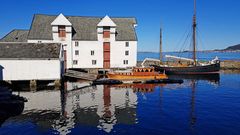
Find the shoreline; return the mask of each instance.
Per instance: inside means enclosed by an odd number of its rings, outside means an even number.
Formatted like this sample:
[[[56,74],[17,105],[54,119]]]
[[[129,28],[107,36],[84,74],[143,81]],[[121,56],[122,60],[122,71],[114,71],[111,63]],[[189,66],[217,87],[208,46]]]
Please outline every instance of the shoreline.
[[[223,60],[225,61],[221,61],[220,64],[220,69],[223,70],[240,70],[240,61],[232,60]],[[154,62],[148,61],[150,62],[146,62],[145,65],[149,65],[154,64],[158,65],[160,63],[156,62]],[[137,66],[141,66],[142,61],[138,61],[137,64]]]

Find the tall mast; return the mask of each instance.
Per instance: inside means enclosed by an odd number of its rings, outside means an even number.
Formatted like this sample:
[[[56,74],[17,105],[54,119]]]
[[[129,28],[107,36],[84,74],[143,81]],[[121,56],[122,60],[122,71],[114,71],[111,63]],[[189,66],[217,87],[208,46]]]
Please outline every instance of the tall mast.
[[[197,25],[196,18],[196,0],[194,0],[194,8],[193,23],[193,55],[194,65],[196,65],[196,29]]]
[[[162,57],[163,59],[162,52],[162,27],[160,25],[160,64],[162,61]]]

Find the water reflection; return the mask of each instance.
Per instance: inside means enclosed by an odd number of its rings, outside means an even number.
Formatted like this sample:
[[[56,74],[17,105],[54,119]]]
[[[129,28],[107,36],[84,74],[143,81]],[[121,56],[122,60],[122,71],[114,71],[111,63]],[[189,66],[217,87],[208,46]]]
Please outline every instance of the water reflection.
[[[191,75],[169,75],[169,78],[178,79],[190,80],[199,81],[206,81],[212,84],[217,84],[218,86],[220,79],[220,74],[218,73],[214,73],[216,74],[207,74]]]
[[[195,111],[195,102],[196,98],[195,100],[196,88],[196,82],[197,84],[196,80],[192,80],[191,83],[192,87],[191,88],[191,96],[190,100],[191,98],[190,104],[191,108],[190,115],[190,126],[193,131],[197,120],[197,117]]]
[[[114,85],[110,86],[106,85],[101,85],[90,87],[85,87],[82,89],[77,89],[82,86],[88,84],[88,82],[83,83],[73,82],[65,82],[62,86],[60,92],[57,90],[30,92],[20,92],[22,96],[28,97],[29,102],[26,105],[25,110],[22,115],[14,118],[15,121],[22,123],[25,121],[29,121],[43,131],[49,131],[50,128],[54,134],[67,134],[73,132],[73,129],[77,129],[80,127],[88,127],[97,128],[96,135],[100,132],[107,133],[112,133],[118,125],[127,125],[131,126],[140,125],[145,122],[138,120],[149,116],[144,116],[140,113],[145,111],[145,107],[152,107],[153,113],[158,112],[154,118],[158,118],[160,120],[151,119],[153,121],[160,121],[161,118],[160,115],[166,116],[169,112],[166,112],[169,106],[174,105],[174,101],[166,106],[165,102],[171,98],[167,98],[165,93],[176,92],[171,90],[186,90],[191,93],[188,97],[187,103],[190,107],[186,110],[188,114],[184,114],[188,119],[189,126],[194,132],[198,118],[196,114],[196,95],[198,88],[198,82],[203,80],[209,82],[209,84],[219,84],[219,76],[207,78],[198,79],[199,75],[197,78],[184,78],[184,83],[182,84],[129,84]],[[155,107],[156,102],[155,100],[159,101],[160,108]],[[179,107],[175,105],[171,112],[176,110],[174,109]],[[179,98],[175,95],[172,95],[172,98]],[[144,102],[140,99],[144,98]],[[157,92],[159,95],[155,96]],[[151,95],[156,97],[149,97]],[[148,96],[149,100],[146,100]]]
[[[19,115],[23,112],[24,106],[24,102],[26,102],[26,99],[17,95],[13,94],[12,93],[12,89],[13,89],[12,85],[4,81],[0,81],[0,127],[8,118]]]

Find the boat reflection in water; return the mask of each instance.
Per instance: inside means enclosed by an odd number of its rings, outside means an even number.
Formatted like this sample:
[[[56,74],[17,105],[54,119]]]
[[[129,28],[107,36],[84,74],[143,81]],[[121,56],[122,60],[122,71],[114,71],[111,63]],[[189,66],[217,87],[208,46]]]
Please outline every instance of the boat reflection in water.
[[[191,75],[168,75],[169,78],[178,79],[190,80],[199,81],[206,81],[211,84],[216,84],[218,85],[220,80],[220,76],[219,73],[215,73],[217,74],[207,74]]]

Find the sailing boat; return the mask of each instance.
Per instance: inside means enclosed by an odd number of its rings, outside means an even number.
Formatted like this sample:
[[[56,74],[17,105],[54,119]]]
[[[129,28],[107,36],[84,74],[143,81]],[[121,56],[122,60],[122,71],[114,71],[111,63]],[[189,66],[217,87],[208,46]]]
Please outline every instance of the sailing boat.
[[[151,65],[154,66],[156,71],[161,71],[161,72],[165,71],[166,74],[207,74],[218,73],[220,69],[220,62],[217,57],[207,63],[201,63],[197,61],[196,56],[196,29],[197,25],[196,18],[196,0],[194,0],[194,6],[193,25],[192,24],[193,32],[192,38],[193,42],[193,48],[192,53],[193,51],[193,57],[192,59],[188,58],[179,57],[168,55],[164,56],[167,58],[173,59],[178,61],[178,63],[173,65],[171,65],[167,63],[166,65],[162,64],[162,29],[160,29],[160,65]],[[188,64],[182,64],[181,60],[182,61],[186,61],[184,62]]]

